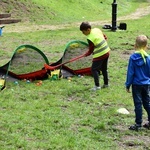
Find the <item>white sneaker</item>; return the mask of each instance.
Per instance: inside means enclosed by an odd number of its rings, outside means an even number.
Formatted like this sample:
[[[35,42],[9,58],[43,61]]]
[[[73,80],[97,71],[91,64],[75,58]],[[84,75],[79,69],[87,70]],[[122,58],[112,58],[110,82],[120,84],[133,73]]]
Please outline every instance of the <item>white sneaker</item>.
[[[98,87],[96,86],[90,89],[92,91],[100,90],[101,88],[102,87]]]

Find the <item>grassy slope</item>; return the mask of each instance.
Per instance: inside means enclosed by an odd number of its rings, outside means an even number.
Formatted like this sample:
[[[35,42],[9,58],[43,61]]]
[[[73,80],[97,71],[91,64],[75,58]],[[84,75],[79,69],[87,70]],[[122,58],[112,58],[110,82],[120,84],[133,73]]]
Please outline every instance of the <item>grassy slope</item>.
[[[21,16],[22,21],[27,21],[34,22],[42,24],[61,24],[73,22],[77,22],[85,20],[93,21],[102,19],[104,20],[111,17],[111,8],[112,0],[106,0],[108,1],[102,0],[87,0],[89,1],[81,0],[77,0],[75,1],[71,0],[59,1],[61,0],[56,1],[52,0],[20,0],[15,0],[17,1],[12,0],[6,1],[7,0],[2,0],[0,8],[1,12],[8,12],[12,13],[12,16],[15,17],[20,18]],[[129,1],[124,1],[118,0],[117,3],[118,3],[118,7],[121,11],[118,12],[121,17],[123,14],[127,14],[135,9],[139,4],[140,3],[134,3],[134,5],[132,5],[132,1],[128,2]]]
[[[108,40],[112,50],[109,63],[110,87],[109,89],[105,89],[95,93],[89,92],[89,88],[93,87],[93,79],[90,77],[77,78],[79,77],[72,78],[71,83],[65,79],[58,81],[50,82],[49,80],[43,81],[42,86],[37,86],[33,83],[27,84],[24,82],[19,82],[19,85],[14,85],[14,83],[8,83],[7,87],[8,88],[1,93],[0,102],[0,115],[1,119],[0,130],[0,149],[26,149],[75,150],[96,150],[108,150],[112,149],[117,150],[122,149],[149,149],[149,131],[144,131],[137,133],[128,131],[127,127],[134,122],[133,104],[132,102],[131,95],[125,93],[124,85],[127,62],[129,55],[132,51],[135,37],[139,34],[145,34],[149,36],[150,31],[149,24],[149,16],[148,16],[138,20],[126,21],[128,25],[128,31],[122,31],[112,32],[105,30],[104,31],[108,36]],[[57,51],[58,55],[64,50],[64,46],[68,40],[77,39],[85,40],[85,37],[80,33],[78,29],[74,27],[75,28],[64,29],[53,31],[48,30],[44,31],[29,32],[23,33],[5,33],[0,42],[3,43],[1,53],[0,51],[1,56],[5,57],[7,53],[12,53],[12,48],[16,48],[18,45],[26,43],[35,45],[46,53],[49,57],[50,60]],[[124,107],[128,109],[131,114],[126,116],[116,113],[116,110],[121,107]],[[146,119],[146,115],[144,111],[144,122]],[[56,61],[59,56],[55,56]],[[99,24],[98,27],[102,27]]]

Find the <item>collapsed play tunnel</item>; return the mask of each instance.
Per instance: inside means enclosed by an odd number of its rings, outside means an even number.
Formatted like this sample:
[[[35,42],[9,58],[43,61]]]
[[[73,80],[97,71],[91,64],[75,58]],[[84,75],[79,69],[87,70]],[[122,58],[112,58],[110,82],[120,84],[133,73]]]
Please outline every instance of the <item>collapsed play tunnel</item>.
[[[54,63],[49,63],[49,61],[45,54],[42,51],[35,47],[31,45],[22,45],[17,48],[14,52],[9,62],[4,65],[0,67],[0,78],[2,78],[6,80],[16,80],[14,79],[23,80],[25,79],[30,80],[40,80],[48,78],[51,73],[53,70],[48,69],[44,67],[44,63],[50,66],[54,66],[58,65],[60,66],[59,67],[55,69],[59,69],[62,76],[65,77],[76,75],[91,75],[91,71],[90,67],[92,59],[92,56],[84,57],[72,62],[68,61],[83,54],[88,50],[88,44],[84,42],[76,40],[77,41],[71,41],[67,44],[62,57],[56,62]],[[69,62],[67,63],[63,64],[64,62]],[[59,64],[61,64],[63,65],[59,65]]]

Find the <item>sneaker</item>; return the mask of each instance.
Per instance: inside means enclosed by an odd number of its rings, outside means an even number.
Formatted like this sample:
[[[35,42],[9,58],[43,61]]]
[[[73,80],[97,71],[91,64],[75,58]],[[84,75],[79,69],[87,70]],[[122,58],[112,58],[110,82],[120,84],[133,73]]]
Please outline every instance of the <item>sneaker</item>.
[[[94,87],[91,89],[89,90],[93,91],[100,90],[102,88],[100,87],[94,86],[96,87]]]
[[[150,122],[148,122],[144,124],[143,127],[147,129],[150,129]]]
[[[136,124],[131,126],[130,125],[129,130],[139,131],[141,129],[141,125]]]
[[[108,88],[110,86],[105,84],[101,87],[104,88]]]

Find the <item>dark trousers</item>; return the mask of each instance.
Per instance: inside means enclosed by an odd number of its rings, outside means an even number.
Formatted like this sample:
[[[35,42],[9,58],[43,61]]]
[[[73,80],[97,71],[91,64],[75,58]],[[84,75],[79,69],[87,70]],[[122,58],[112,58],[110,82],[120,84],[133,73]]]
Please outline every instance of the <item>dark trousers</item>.
[[[103,78],[105,86],[106,85],[108,85],[108,74],[107,70],[108,60],[109,57],[106,58],[106,59],[95,61],[93,61],[91,68],[92,74],[94,78],[95,87],[96,86],[100,86],[99,79],[100,71],[102,71]]]
[[[150,121],[150,85],[132,85],[132,92],[133,98],[135,109],[135,123],[138,124],[142,124],[142,106],[143,106],[147,113],[148,117],[148,121]]]

